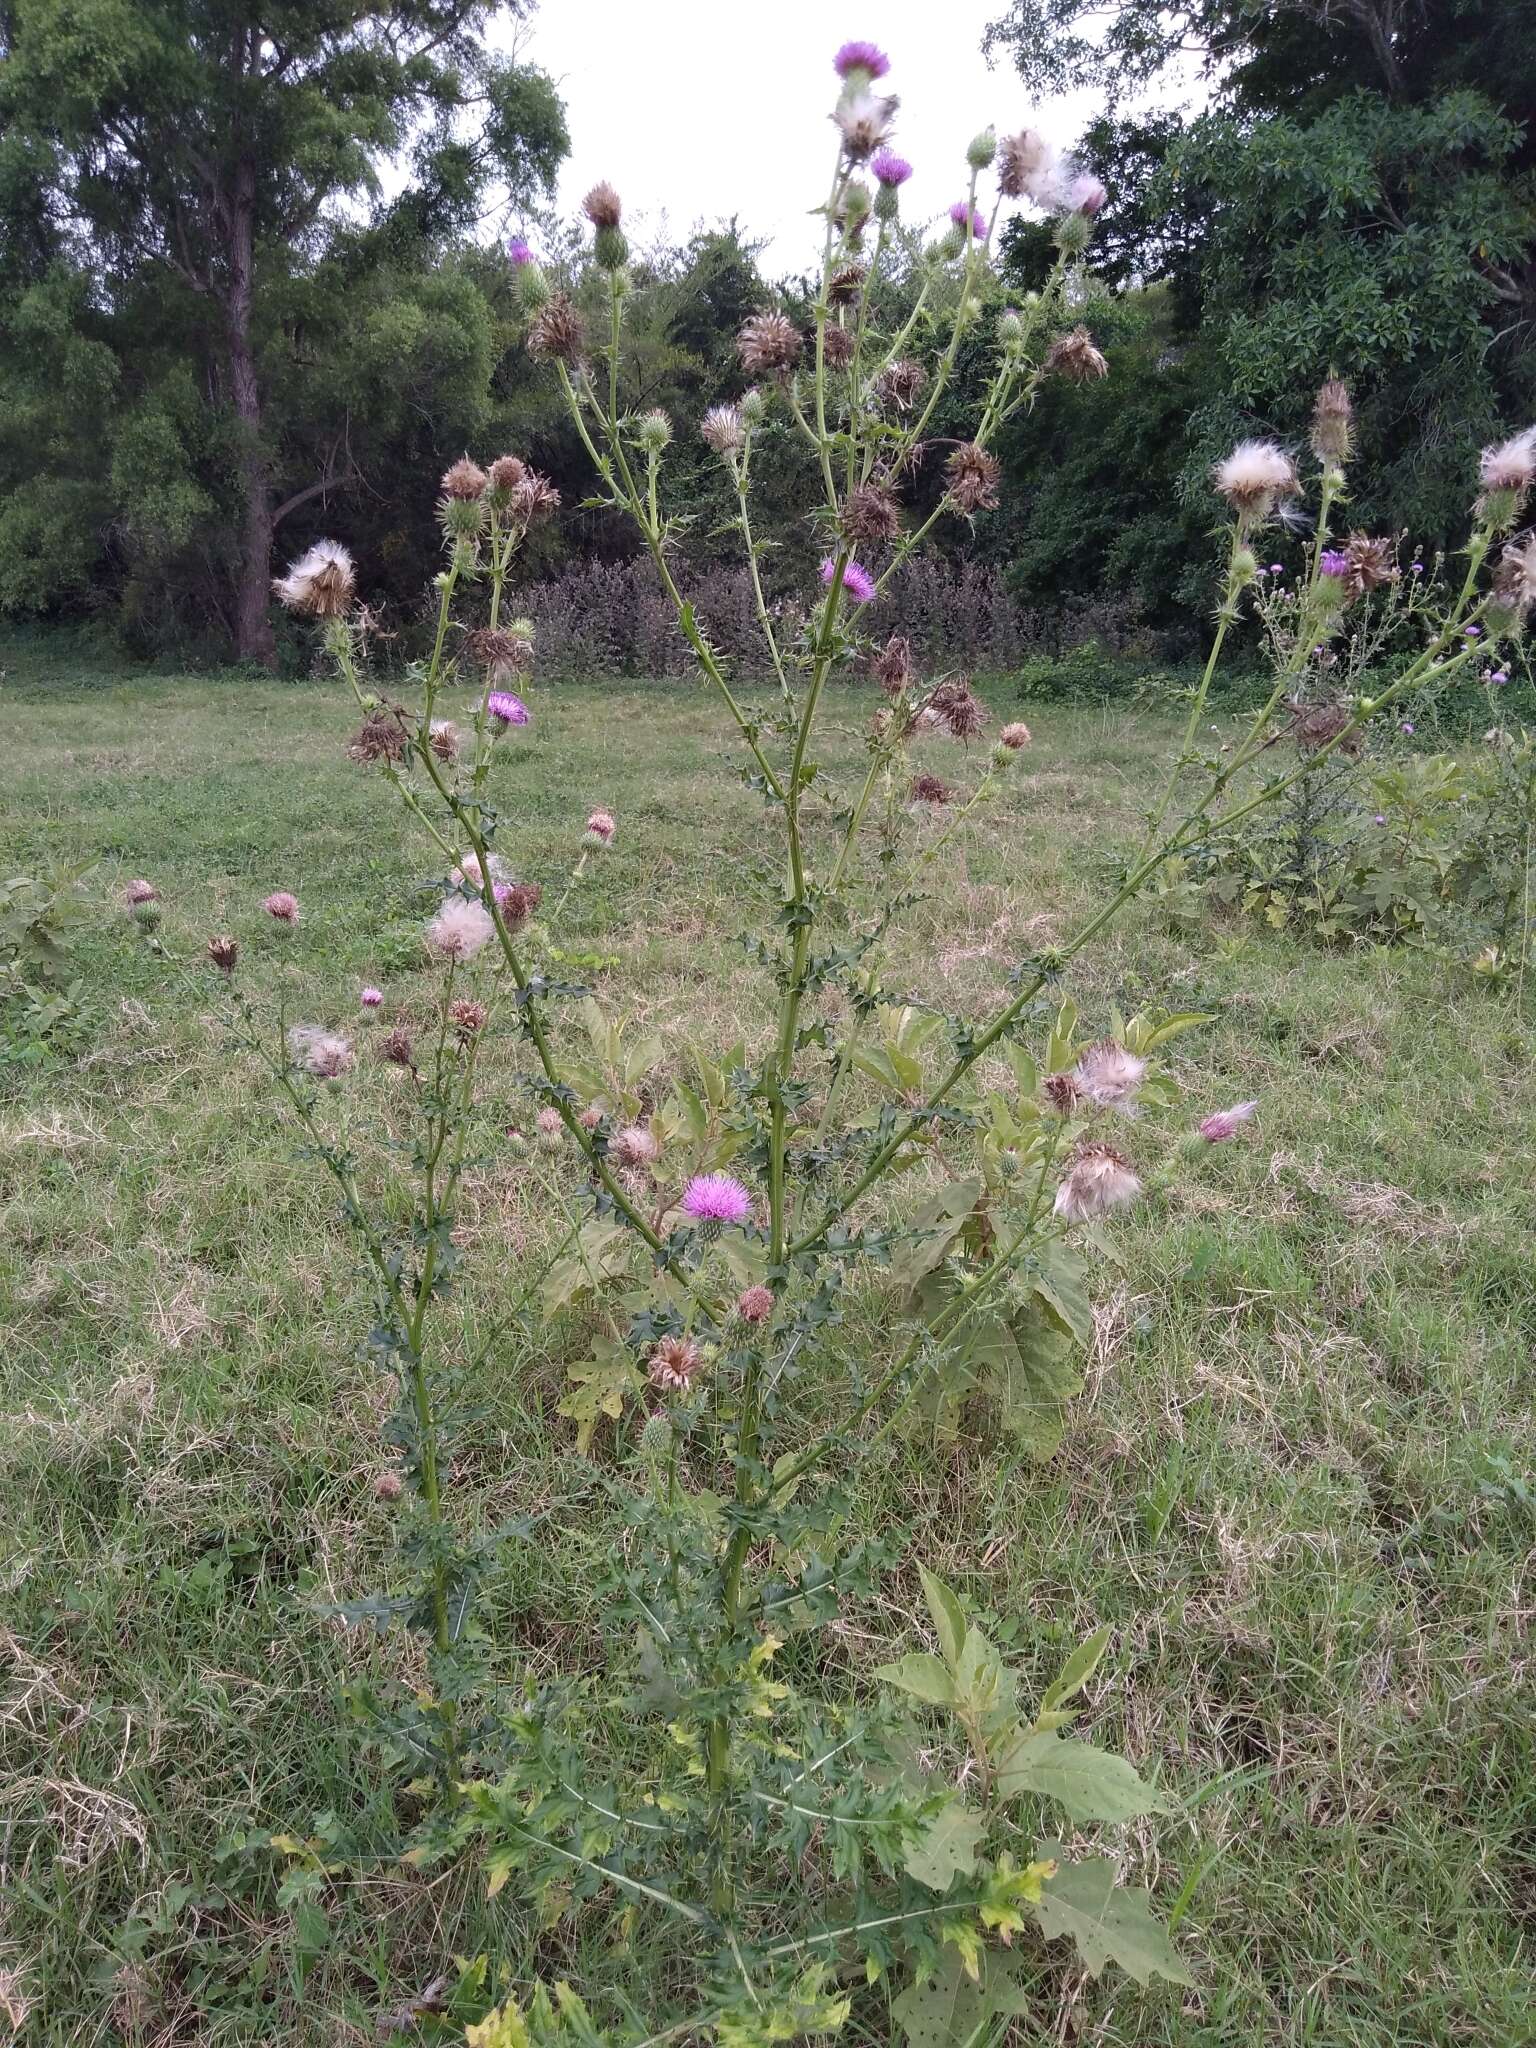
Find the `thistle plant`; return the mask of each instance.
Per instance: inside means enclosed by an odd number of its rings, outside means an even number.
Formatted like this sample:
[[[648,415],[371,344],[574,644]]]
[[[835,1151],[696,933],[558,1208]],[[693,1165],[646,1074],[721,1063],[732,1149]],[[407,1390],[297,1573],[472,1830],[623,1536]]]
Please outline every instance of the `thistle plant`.
[[[1314,532],[1292,631],[1276,637],[1273,688],[1232,750],[1207,760],[1196,743],[1221,646],[1259,579],[1255,541],[1304,497],[1296,460],[1272,442],[1243,443],[1214,476],[1231,531],[1210,659],[1142,843],[1075,934],[1013,966],[1009,996],[987,1016],[948,1015],[891,985],[895,941],[943,852],[1008,785],[1032,738],[1019,722],[979,749],[988,713],[962,674],[924,675],[900,638],[871,645],[859,617],[940,524],[972,521],[999,499],[998,435],[1050,378],[1108,373],[1081,316],[1098,186],[1029,131],[970,144],[964,188],[903,297],[889,278],[905,178],[876,46],[841,49],[818,283],[806,326],[765,305],[738,337],[746,388],[696,429],[727,475],[770,673],[766,702],[740,688],[685,591],[684,522],[667,508],[674,421],[627,405],[624,316],[632,289],[620,195],[605,183],[587,195],[598,320],[517,241],[512,248],[532,356],[548,365],[592,462],[597,499],[629,520],[732,733],[783,858],[776,911],[745,943],[763,998],[741,1044],[682,1047],[644,1036],[561,975],[560,912],[623,823],[599,808],[577,827],[563,893],[515,871],[502,812],[505,756],[541,710],[534,642],[509,595],[516,550],[555,495],[517,456],[456,463],[442,480],[444,552],[431,650],[389,689],[375,681],[347,554],[322,543],[278,584],[284,603],[315,618],[362,717],[350,751],[377,768],[434,851],[442,898],[423,935],[441,975],[429,1056],[389,1050],[418,1093],[417,1200],[407,1227],[368,1212],[342,1112],[353,1077],[331,1031],[278,1039],[247,996],[240,1012],[341,1189],[382,1301],[378,1348],[397,1368],[420,1593],[372,1609],[414,1621],[431,1644],[431,1684],[400,1708],[369,1702],[395,1756],[430,1762],[441,1790],[411,1844],[415,1860],[483,1853],[491,1883],[547,1922],[624,1905],[626,1932],[671,1944],[669,2009],[635,2023],[609,1983],[506,1999],[470,2030],[479,2044],[707,2037],[740,2047],[836,2029],[866,1999],[915,2042],[977,2039],[1027,1997],[1057,1936],[1073,1937],[1084,1967],[1189,1981],[1146,1896],[1057,1836],[1157,1813],[1170,1801],[1127,1762],[1065,1731],[1107,1645],[1094,1636],[1031,1705],[974,1614],[925,1571],[918,1624],[935,1647],[896,1658],[856,1695],[779,1656],[902,1564],[898,1547],[846,1539],[860,1461],[898,1429],[995,1427],[1048,1454],[1078,1385],[1097,1232],[1207,1147],[1238,1137],[1257,1106],[1217,1108],[1176,1136],[1178,1090],[1160,1055],[1198,1016],[1082,1017],[1072,963],[1168,865],[1281,797],[1406,691],[1455,677],[1470,651],[1516,633],[1536,593],[1536,540],[1506,547],[1490,586],[1483,570],[1531,488],[1536,429],[1488,455],[1462,586],[1374,700],[1356,694],[1306,755],[1274,765],[1315,646],[1333,640],[1376,546],[1329,538],[1347,490],[1349,397],[1332,384],[1318,401]],[[484,1684],[465,1644],[473,1559],[443,1501],[452,1397],[433,1360],[483,1045],[509,1025],[528,1098],[530,1169],[546,1173],[572,1224],[533,1301],[508,1308],[557,1340],[566,1308],[583,1310],[564,1408],[577,1448],[599,1458],[624,1531],[596,1597],[613,1666],[506,1695]],[[802,609],[775,608],[752,497],[755,452],[782,431],[812,452],[821,572]],[[1045,287],[1010,305],[991,258],[1001,210],[1022,200],[1051,216],[1057,256]],[[862,776],[836,791],[816,752],[829,681],[867,676],[873,703]],[[934,440],[963,350],[990,366],[965,439]],[[869,1365],[840,1334],[855,1300],[881,1330]],[[909,509],[918,477],[938,478],[927,513]],[[949,742],[957,767],[937,774],[928,747]]]

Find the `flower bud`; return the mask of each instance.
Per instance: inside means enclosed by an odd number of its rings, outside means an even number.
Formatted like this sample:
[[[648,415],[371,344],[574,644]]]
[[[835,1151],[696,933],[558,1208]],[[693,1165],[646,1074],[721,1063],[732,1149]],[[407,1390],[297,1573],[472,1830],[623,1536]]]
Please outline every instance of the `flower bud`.
[[[141,899],[132,904],[130,914],[135,924],[144,931],[151,932],[157,928],[163,917],[163,907],[157,899]]]
[[[849,180],[842,192],[839,209],[841,223],[846,234],[851,238],[857,235],[870,215],[872,208],[872,197],[867,187],[859,180]]]
[[[638,422],[636,429],[636,442],[646,453],[658,455],[666,448],[672,437],[672,429],[670,419],[664,410],[656,408],[645,413]]]
[[[1013,349],[1022,345],[1025,330],[1022,319],[1017,309],[1007,308],[999,317],[997,325],[998,338],[1005,348]]]
[[[1080,255],[1087,249],[1091,240],[1092,230],[1089,216],[1079,211],[1072,211],[1062,215],[1057,221],[1054,238],[1057,249],[1064,255]]]
[[[753,386],[745,392],[738,403],[738,410],[744,427],[751,431],[761,427],[766,420],[768,411],[767,399],[760,388]]]
[[[517,1126],[509,1126],[505,1134],[507,1149],[514,1158],[526,1158],[531,1150],[527,1136]]]
[[[611,273],[618,273],[627,261],[628,251],[627,241],[621,229],[616,226],[599,226],[594,237],[594,257],[599,267]]]
[[[1235,552],[1232,561],[1232,573],[1234,582],[1245,588],[1256,579],[1258,572],[1258,565],[1256,557],[1250,548],[1242,547]]]
[[[994,160],[997,150],[996,131],[989,127],[975,136],[967,147],[966,156],[967,163],[973,170],[980,171],[987,169]]]
[[[660,1462],[670,1455],[674,1442],[674,1432],[670,1422],[665,1414],[657,1413],[649,1416],[641,1429],[638,1440],[638,1447],[642,1456],[652,1462]]]

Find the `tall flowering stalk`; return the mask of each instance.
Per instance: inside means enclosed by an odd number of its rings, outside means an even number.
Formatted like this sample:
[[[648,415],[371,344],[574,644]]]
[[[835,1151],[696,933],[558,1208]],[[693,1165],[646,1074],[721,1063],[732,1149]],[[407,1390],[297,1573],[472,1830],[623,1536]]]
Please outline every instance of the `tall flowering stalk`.
[[[1331,385],[1318,400],[1318,511],[1296,642],[1278,647],[1272,691],[1229,753],[1202,759],[1196,741],[1220,649],[1258,575],[1255,538],[1306,490],[1294,457],[1269,441],[1242,443],[1213,477],[1232,527],[1211,658],[1143,844],[1076,934],[1014,967],[1010,997],[980,1020],[893,1002],[882,980],[889,942],[941,852],[1012,775],[1031,738],[1018,722],[971,755],[988,715],[963,675],[921,676],[905,642],[868,645],[860,618],[941,520],[970,521],[998,503],[997,436],[1051,377],[1098,378],[1109,368],[1079,320],[1083,265],[1103,190],[1028,130],[971,142],[965,183],[902,311],[886,276],[905,182],[882,51],[858,41],[838,51],[833,158],[809,328],[766,305],[738,336],[746,390],[702,419],[701,439],[727,470],[775,695],[747,702],[679,581],[681,521],[667,509],[673,421],[625,407],[625,309],[632,289],[620,194],[604,182],[586,196],[602,310],[597,328],[520,240],[511,251],[534,358],[548,364],[594,466],[599,498],[631,521],[780,837],[783,884],[773,923],[749,947],[774,986],[756,1041],[721,1058],[694,1047],[686,1085],[651,1046],[545,970],[556,957],[538,883],[515,878],[499,851],[498,764],[538,712],[531,630],[507,611],[515,550],[555,496],[517,457],[455,463],[441,483],[445,556],[432,649],[403,679],[411,708],[374,690],[345,552],[315,549],[278,586],[284,602],[316,617],[363,716],[351,752],[378,765],[443,858],[443,900],[427,931],[451,978],[477,958],[492,962],[480,1033],[501,1005],[521,1036],[538,1144],[554,1172],[579,1170],[591,1203],[545,1299],[591,1304],[598,1327],[563,1406],[584,1449],[608,1426],[642,1478],[623,1509],[632,1532],[602,1590],[638,1642],[634,1749],[614,1760],[611,1721],[560,1686],[518,1700],[471,1753],[417,1846],[420,1855],[487,1846],[496,1875],[551,1915],[614,1889],[638,1910],[673,1916],[701,1940],[702,2015],[673,2028],[745,2044],[834,2029],[849,2013],[829,1966],[908,1983],[891,2010],[921,2040],[923,2001],[958,1975],[987,1989],[982,2021],[1017,2008],[1022,1929],[1047,1938],[1082,1925],[1138,1975],[1186,1979],[1141,1897],[1121,1895],[1110,1939],[1107,1868],[1055,1850],[1018,1862],[1017,1802],[1057,1802],[1074,1827],[1149,1815],[1164,1802],[1128,1765],[1062,1733],[1105,1642],[1085,1644],[1030,1715],[1011,1672],[951,1591],[924,1575],[926,1614],[939,1649],[886,1666],[883,1707],[797,1694],[773,1672],[781,1637],[872,1586],[876,1559],[839,1538],[857,1453],[922,1413],[935,1428],[987,1413],[1038,1452],[1055,1445],[1091,1322],[1080,1241],[1153,1186],[1159,1118],[1178,1100],[1159,1053],[1197,1018],[1147,1013],[1089,1035],[1063,985],[1070,963],[1171,860],[1282,795],[1387,704],[1517,632],[1536,595],[1536,542],[1507,546],[1489,589],[1481,572],[1530,491],[1536,434],[1489,452],[1460,594],[1385,692],[1341,706],[1323,742],[1290,769],[1264,770],[1308,657],[1379,565],[1368,536],[1329,541],[1349,451],[1348,395]],[[804,628],[788,627],[768,602],[753,503],[754,452],[776,430],[801,436],[814,457],[821,569]],[[460,1062],[453,1114],[426,1118],[432,1174],[413,1291],[392,1302],[411,1385],[450,1232],[461,1148],[439,1182],[432,1132],[461,1147],[475,1063]],[[855,666],[880,688],[861,782],[829,803],[815,747],[829,678]],[[990,255],[1002,208],[1022,200],[1052,215],[1057,258],[1041,292],[1007,306]],[[900,1712],[943,1712],[969,1763],[915,1780],[894,1764]],[[966,438],[931,438],[966,344],[985,347],[991,365]],[[835,1339],[853,1285],[880,1303],[880,1366],[866,1370]],[[848,1415],[810,1442],[797,1389],[813,1366],[848,1385]],[[761,1905],[766,1872],[798,1869],[809,1922],[787,1942]],[[1169,1156],[1186,1161],[1240,1133],[1257,1106],[1212,1112]],[[933,771],[926,748],[947,742],[978,765],[965,792]],[[589,816],[576,872],[618,829],[601,808]],[[510,2007],[472,2036],[489,2043],[527,2038]],[[924,467],[941,481],[929,511],[913,512],[910,483]],[[556,1005],[579,1002],[588,1045],[556,1024]]]

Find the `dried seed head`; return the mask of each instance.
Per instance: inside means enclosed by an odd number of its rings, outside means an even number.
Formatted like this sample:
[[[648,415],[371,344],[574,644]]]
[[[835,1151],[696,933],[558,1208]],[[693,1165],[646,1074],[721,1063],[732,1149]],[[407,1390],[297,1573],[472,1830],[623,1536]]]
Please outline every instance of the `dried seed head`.
[[[723,457],[738,453],[744,444],[745,436],[744,424],[739,408],[733,405],[721,405],[709,409],[703,416],[700,429],[702,437],[715,452]]]
[[[933,713],[941,728],[954,738],[967,741],[979,735],[986,725],[987,715],[985,708],[973,692],[968,679],[963,676],[945,679],[931,691],[926,708]]]
[[[788,371],[797,360],[802,348],[801,336],[787,317],[775,310],[750,315],[737,334],[738,355],[749,375]]]
[[[1102,1107],[1112,1107],[1129,1113],[1146,1072],[1146,1062],[1111,1038],[1089,1045],[1080,1056],[1073,1077],[1080,1092]]]
[[[1044,137],[1031,128],[1000,139],[996,156],[999,190],[1007,198],[1040,197],[1054,171],[1054,153]]]
[[[485,471],[465,454],[444,473],[440,487],[446,499],[467,502],[478,501],[484,494],[488,480]]]
[[[854,306],[859,300],[867,273],[864,264],[854,262],[842,266],[835,270],[828,279],[826,287],[826,300],[831,307]]]
[[[893,633],[884,646],[869,657],[870,672],[885,693],[893,698],[907,694],[917,679],[911,644],[907,638]]]
[[[1395,557],[1395,549],[1390,538],[1374,538],[1358,531],[1347,537],[1342,551],[1348,566],[1344,585],[1351,598],[1386,586],[1397,580],[1400,574]]]
[[[504,628],[486,628],[475,629],[467,638],[467,649],[473,660],[481,666],[492,685],[498,685],[528,671],[532,665],[532,649],[528,642]]]
[[[290,927],[300,921],[300,907],[297,897],[288,891],[274,891],[264,899],[263,908],[279,925]]]
[[[851,362],[855,353],[855,343],[853,335],[839,325],[827,325],[823,332],[823,359],[828,368],[838,370],[846,368]]]
[[[487,1010],[484,1004],[472,999],[458,999],[451,1005],[449,1014],[459,1043],[466,1046],[481,1032],[487,1020]]]
[[[207,950],[209,958],[218,969],[226,975],[232,975],[239,956],[239,943],[232,935],[219,935],[210,939]]]
[[[347,754],[355,761],[371,763],[379,761],[400,762],[408,751],[408,737],[400,714],[392,709],[384,708],[371,711],[347,745]]]
[[[458,757],[460,738],[457,727],[451,720],[433,720],[429,729],[429,745],[432,752],[441,762],[448,763],[454,761]]]
[[[613,185],[605,180],[597,183],[586,194],[582,202],[582,209],[591,223],[598,228],[618,228],[622,217],[622,207],[620,197]]]
[[[935,806],[946,806],[951,800],[951,791],[941,779],[930,774],[921,774],[914,777],[910,786],[909,797],[911,802]]]
[[[1082,1096],[1077,1081],[1070,1072],[1051,1074],[1044,1080],[1043,1089],[1048,1101],[1060,1116],[1067,1117],[1073,1113]]]
[[[1109,373],[1107,360],[1095,345],[1087,328],[1079,325],[1054,341],[1046,352],[1043,363],[1044,371],[1080,383],[1104,378]]]
[[[1498,444],[1484,449],[1480,459],[1480,477],[1485,492],[1513,493],[1518,502],[1530,488],[1536,477],[1536,426],[1532,426]]]
[[[999,741],[1002,747],[1013,753],[1030,746],[1032,739],[1032,733],[1026,722],[1014,721],[1004,725],[999,734]]]
[[[842,99],[831,118],[839,129],[845,154],[852,163],[863,163],[877,152],[888,138],[899,106],[899,99],[862,92]]]
[[[659,1155],[659,1143],[651,1129],[642,1123],[623,1126],[615,1134],[609,1147],[611,1155],[619,1165],[628,1168],[639,1168],[651,1164]]]
[[[1239,443],[1212,471],[1215,487],[1238,513],[1261,519],[1267,518],[1280,502],[1299,496],[1300,483],[1292,458],[1274,442],[1254,439]]]
[[[411,1036],[405,1028],[397,1026],[391,1029],[379,1043],[378,1054],[383,1061],[410,1070],[414,1069],[414,1046]]]
[[[531,323],[527,339],[528,353],[537,360],[558,360],[571,367],[581,360],[585,346],[585,333],[580,315],[567,293],[555,292],[539,310]]]
[[[355,590],[355,571],[347,550],[332,542],[324,540],[316,542],[272,586],[277,599],[289,610],[312,617],[340,617],[350,608]]]
[[[948,501],[962,514],[969,517],[979,511],[996,508],[1002,468],[996,457],[975,443],[968,443],[956,448],[948,458],[945,468]]]
[[[1141,1183],[1125,1158],[1114,1148],[1105,1144],[1092,1144],[1081,1147],[1058,1188],[1053,1205],[1055,1213],[1067,1220],[1088,1220],[1133,1202],[1141,1191]]]
[[[1314,405],[1310,437],[1313,450],[1321,462],[1343,463],[1350,455],[1353,436],[1353,409],[1348,388],[1340,379],[1330,378],[1319,388]]]
[[[883,403],[903,412],[910,410],[926,386],[927,373],[921,364],[911,359],[899,358],[887,366],[876,379],[875,395]]]
[[[523,882],[495,886],[493,893],[496,903],[508,932],[515,932],[522,928],[534,914],[542,899],[542,888],[538,884]]]
[[[488,485],[491,492],[500,500],[506,499],[527,473],[527,467],[521,458],[509,453],[499,456],[492,462],[488,474]]]
[[[1532,531],[1505,546],[1493,578],[1494,595],[1513,615],[1517,626],[1536,604],[1536,531]]]
[[[895,499],[878,484],[867,483],[856,486],[842,506],[839,523],[844,538],[854,544],[892,541],[900,531],[900,511]]]
[[[546,478],[533,471],[527,471],[513,488],[510,495],[510,509],[513,517],[525,530],[553,515],[561,503],[560,492]]]

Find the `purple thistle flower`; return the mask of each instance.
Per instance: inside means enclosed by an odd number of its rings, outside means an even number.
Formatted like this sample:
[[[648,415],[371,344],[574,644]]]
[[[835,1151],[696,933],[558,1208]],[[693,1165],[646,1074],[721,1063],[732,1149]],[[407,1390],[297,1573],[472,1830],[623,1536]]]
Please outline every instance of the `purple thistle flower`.
[[[1481,627],[1475,624],[1470,624],[1464,628],[1465,637],[1472,638],[1480,637],[1482,632]]]
[[[521,268],[531,264],[535,261],[534,254],[527,240],[521,234],[510,238],[507,250],[508,259],[514,267]]]
[[[985,238],[986,224],[983,216],[979,210],[974,210],[965,202],[961,201],[952,205],[949,210],[949,217],[954,225],[964,231],[968,226],[973,239],[980,241]]]
[[[745,1224],[752,1214],[751,1196],[744,1185],[730,1176],[716,1173],[694,1176],[686,1186],[681,1203],[684,1213],[700,1221],[722,1224]]]
[[[1493,672],[1490,679],[1493,684],[1502,684],[1508,682],[1508,672],[1502,668]]]
[[[1405,720],[1401,722],[1400,729],[1404,735],[1411,736],[1415,733],[1416,728],[1412,721]]]
[[[1320,573],[1325,577],[1342,579],[1348,575],[1350,570],[1349,558],[1345,553],[1335,550],[1327,550],[1322,553],[1320,560]]]
[[[850,560],[845,566],[842,578],[842,589],[853,602],[862,604],[872,601],[877,594],[874,580],[864,568],[855,561]],[[831,557],[822,561],[819,572],[822,583],[830,588],[836,571],[836,563]]]
[[[1410,564],[1411,572],[1417,575],[1424,573],[1424,564],[1420,561],[1416,560]]]
[[[1284,565],[1279,563],[1269,564],[1269,573],[1276,575],[1282,575],[1284,570]]]
[[[524,702],[514,693],[503,691],[492,691],[486,699],[486,712],[499,731],[513,725],[520,726],[530,723],[530,715]]]
[[[1257,1112],[1259,1105],[1255,1098],[1234,1105],[1229,1109],[1213,1113],[1202,1120],[1198,1126],[1199,1137],[1213,1144],[1227,1141],[1235,1135],[1239,1127],[1251,1119]]]
[[[912,174],[913,167],[907,160],[888,148],[881,148],[870,161],[870,171],[882,186],[893,189],[904,183]]]
[[[888,57],[871,41],[854,39],[847,42],[838,49],[834,58],[834,67],[840,77],[847,80],[851,72],[864,72],[872,80],[884,77],[890,69]]]
[[[361,990],[359,999],[362,1007],[370,1009],[379,1007],[383,1001],[383,992],[376,987],[370,985],[365,987]]]

